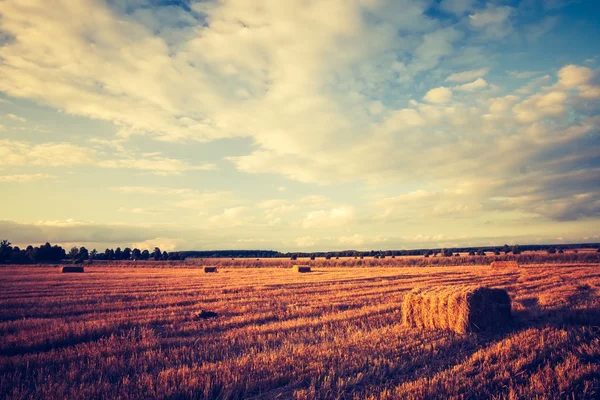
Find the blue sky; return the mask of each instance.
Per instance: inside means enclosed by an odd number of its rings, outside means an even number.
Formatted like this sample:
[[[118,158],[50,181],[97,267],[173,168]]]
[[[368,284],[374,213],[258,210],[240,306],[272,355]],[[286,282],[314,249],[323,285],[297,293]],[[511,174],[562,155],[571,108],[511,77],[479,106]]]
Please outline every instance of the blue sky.
[[[135,246],[167,249],[262,248],[289,250],[411,248],[518,243],[599,242],[600,178],[599,102],[600,96],[600,6],[597,1],[357,0],[306,1],[246,0],[222,1],[98,0],[80,1],[4,0],[0,6],[0,232],[16,244],[50,242],[94,248]]]

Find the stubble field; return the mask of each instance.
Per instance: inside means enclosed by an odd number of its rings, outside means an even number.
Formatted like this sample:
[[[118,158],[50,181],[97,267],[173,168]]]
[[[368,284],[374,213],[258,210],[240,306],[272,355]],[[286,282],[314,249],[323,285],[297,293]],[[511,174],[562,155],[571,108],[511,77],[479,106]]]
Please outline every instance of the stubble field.
[[[494,270],[487,266],[467,266],[384,268],[315,268],[311,274],[296,274],[285,268],[221,268],[217,274],[206,274],[199,268],[122,268],[103,265],[87,267],[85,274],[61,274],[57,267],[1,267],[0,277],[0,398],[296,398],[300,399],[483,398],[597,398],[600,394],[600,264],[574,265],[530,265],[517,269]],[[507,289],[512,299],[514,324],[496,335],[458,334],[446,331],[424,330],[402,326],[401,300],[411,288],[474,284]],[[217,312],[217,318],[198,319],[201,309]]]

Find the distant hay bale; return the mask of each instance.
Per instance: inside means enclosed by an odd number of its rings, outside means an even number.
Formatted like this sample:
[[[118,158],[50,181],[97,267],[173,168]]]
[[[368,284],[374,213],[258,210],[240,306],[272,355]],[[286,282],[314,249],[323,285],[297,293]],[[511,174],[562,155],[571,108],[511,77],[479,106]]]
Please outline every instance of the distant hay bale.
[[[310,266],[300,265],[294,265],[293,267],[293,271],[299,273],[306,273],[311,272],[311,268]]]
[[[483,287],[455,287],[445,288],[415,289],[406,295],[402,308],[404,325],[425,329],[448,329],[459,333],[503,330],[511,321],[511,310],[510,297],[504,289],[494,289]]]
[[[204,266],[204,272],[207,273],[216,273],[217,271],[217,267],[215,266]]]
[[[494,261],[491,263],[491,267],[495,269],[514,268],[519,268],[518,262],[514,261]]]
[[[83,273],[84,271],[84,267],[82,266],[63,266],[62,269],[62,273]]]

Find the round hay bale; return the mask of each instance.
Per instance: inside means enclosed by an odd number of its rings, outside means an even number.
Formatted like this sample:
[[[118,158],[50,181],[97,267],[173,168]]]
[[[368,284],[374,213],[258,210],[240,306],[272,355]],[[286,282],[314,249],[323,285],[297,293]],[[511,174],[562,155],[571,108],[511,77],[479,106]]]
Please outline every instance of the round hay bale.
[[[62,269],[62,273],[84,273],[84,267],[82,266],[63,266]]]
[[[297,273],[307,273],[312,272],[310,266],[302,265],[294,265],[293,267],[293,271]]]
[[[501,331],[512,322],[510,298],[507,292],[502,289],[495,289],[484,287],[456,287],[444,288],[415,289],[406,295],[402,306],[403,324],[421,329],[449,329],[458,333],[492,331]]]

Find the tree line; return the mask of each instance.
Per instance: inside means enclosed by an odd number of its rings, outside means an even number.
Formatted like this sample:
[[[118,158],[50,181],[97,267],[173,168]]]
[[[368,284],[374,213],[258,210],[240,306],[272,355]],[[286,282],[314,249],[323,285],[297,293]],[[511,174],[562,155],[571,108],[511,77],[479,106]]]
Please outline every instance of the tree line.
[[[596,248],[600,254],[599,243],[555,245],[507,245],[476,248],[472,247],[402,250],[380,250],[362,251],[350,250],[327,252],[290,252],[284,253],[271,250],[224,250],[167,252],[155,247],[153,251],[118,247],[114,249],[105,249],[103,253],[94,249],[90,251],[85,247],[72,247],[68,253],[60,246],[46,243],[37,247],[30,245],[24,249],[14,246],[7,240],[1,240],[0,245],[0,263],[12,263],[16,264],[70,261],[76,263],[80,263],[89,260],[153,260],[157,261],[166,260],[183,260],[187,258],[289,258],[294,259],[301,258],[330,258],[349,257],[362,258],[366,257],[381,258],[402,256],[447,257],[458,256],[462,253],[467,253],[471,256],[501,255],[500,253],[517,255],[524,251],[541,250],[545,251],[549,254],[562,253],[566,250],[577,251],[578,248]]]
[[[103,252],[99,252],[95,249],[90,251],[85,247],[72,247],[68,253],[60,246],[46,243],[37,247],[30,245],[23,249],[13,245],[7,240],[2,240],[0,243],[0,263],[26,264],[27,263],[42,263],[46,262],[53,263],[68,261],[75,263],[79,263],[89,260],[153,260],[157,261],[166,260],[180,260],[184,258],[177,252],[172,252],[162,251],[156,246],[152,252],[148,250],[141,250],[137,248],[132,249],[128,247],[123,249],[119,247],[115,249],[107,249]]]

